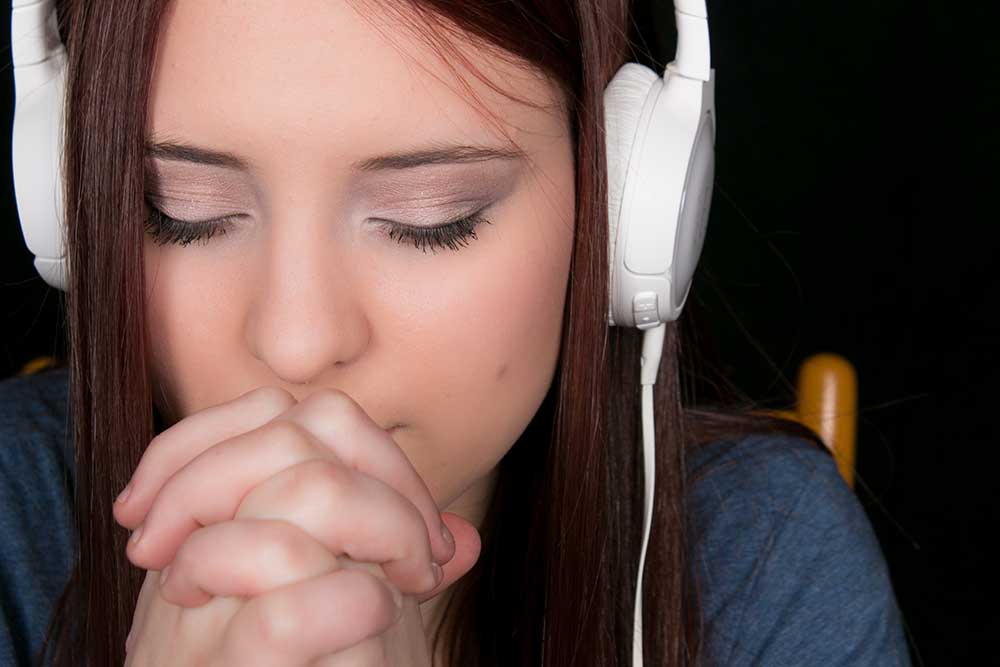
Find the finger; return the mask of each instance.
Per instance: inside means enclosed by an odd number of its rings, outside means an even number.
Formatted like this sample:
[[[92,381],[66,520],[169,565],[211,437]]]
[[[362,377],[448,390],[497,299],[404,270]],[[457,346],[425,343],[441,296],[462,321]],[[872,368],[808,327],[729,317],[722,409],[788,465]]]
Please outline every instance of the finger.
[[[326,460],[314,459],[286,468],[257,486],[244,498],[235,514],[235,518],[279,519],[299,527],[336,555],[345,554],[354,561],[380,563],[384,573],[403,593],[414,594],[429,591],[440,581],[433,567],[430,545],[422,516],[409,500],[379,479]]]
[[[285,420],[273,420],[254,430],[234,436],[197,455],[162,485],[143,522],[139,539],[128,542],[126,552],[132,563],[146,569],[161,569],[170,563],[186,538],[200,527],[233,519],[240,503],[248,491],[280,471],[304,461],[320,458],[333,459],[334,455],[298,424]]]
[[[140,542],[130,542],[127,549],[129,559],[139,567],[158,569],[167,565],[185,538],[200,526],[234,518],[236,507],[247,491],[282,469],[306,460],[328,458],[341,461],[347,466],[381,480],[404,495],[419,511],[427,528],[434,562],[445,563],[454,555],[454,545],[443,538],[443,523],[428,489],[399,447],[386,433],[377,427],[354,402],[341,393],[321,390],[261,427],[231,438],[199,454],[165,483],[146,514]],[[434,519],[426,518],[429,510]]]
[[[345,568],[286,586],[253,598],[243,605],[231,620],[223,637],[222,664],[247,665],[304,665],[321,656],[350,648],[366,639],[383,633],[399,619],[403,609],[394,602],[394,596],[399,594],[390,583],[362,570]]]
[[[293,420],[311,432],[316,439],[336,454],[337,458],[347,465],[384,482],[406,497],[419,511],[425,522],[435,562],[443,565],[454,556],[454,543],[443,532],[444,523],[441,519],[439,509],[429,489],[404,452],[389,433],[384,430],[347,394],[339,391],[325,389],[316,392],[284,412],[278,419]]]
[[[133,529],[141,523],[163,484],[192,459],[219,442],[264,425],[296,403],[294,397],[283,389],[267,386],[250,391],[229,402],[205,409],[178,422],[151,440],[132,476],[130,493],[125,501],[114,503],[113,510],[116,521],[126,528]]]
[[[481,553],[481,539],[478,531],[472,524],[459,516],[451,513],[443,513],[442,517],[448,523],[455,540],[456,548],[454,557],[447,563],[443,565],[443,577],[441,582],[430,591],[413,596],[421,603],[433,598],[442,593],[456,581],[465,575],[477,562]]]
[[[206,604],[214,597],[244,597],[255,596],[289,584],[341,568],[336,557],[309,535],[290,523],[278,520],[246,519],[217,523],[197,530],[184,542],[160,583],[160,591],[164,599],[176,605],[191,608]]]
[[[126,638],[126,652],[130,652],[135,640],[135,633],[140,629],[144,627],[147,621],[147,611],[150,605],[149,597],[156,594],[156,579],[161,574],[157,571],[147,571],[133,613],[132,621],[129,632]]]

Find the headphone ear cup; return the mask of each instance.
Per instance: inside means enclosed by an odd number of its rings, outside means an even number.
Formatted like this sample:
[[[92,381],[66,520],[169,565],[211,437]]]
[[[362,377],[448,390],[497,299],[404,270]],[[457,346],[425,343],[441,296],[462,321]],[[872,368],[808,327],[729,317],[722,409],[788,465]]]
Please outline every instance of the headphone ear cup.
[[[615,261],[619,230],[628,222],[621,220],[622,200],[624,194],[626,176],[633,149],[642,138],[638,136],[640,120],[644,105],[652,89],[663,80],[653,71],[639,63],[626,63],[616,73],[604,91],[605,130],[608,184],[609,262],[609,302],[608,325],[618,326],[614,319],[616,288],[620,281],[620,262]],[[620,304],[630,309],[632,304]]]
[[[13,2],[11,18],[11,47],[16,99],[12,132],[12,160],[14,188],[18,214],[25,243],[33,255],[35,268],[47,284],[68,292],[68,262],[65,249],[65,227],[63,216],[62,156],[67,54],[60,40],[53,0],[43,0],[39,2]]]
[[[671,284],[673,308],[679,313],[686,303],[698,262],[702,252],[714,187],[715,157],[715,135],[714,106],[709,115],[705,115],[700,123],[690,154],[689,166],[684,184],[684,194],[679,218],[671,271]]]
[[[63,132],[63,103],[65,92],[65,55],[30,67],[44,69],[53,73],[52,78],[31,91],[30,95],[18,95],[12,138],[12,154],[14,185],[18,214],[25,243],[35,257],[34,266],[41,277],[51,286],[68,292],[68,270],[65,246],[65,226],[63,218],[63,183],[61,173],[61,163]]]

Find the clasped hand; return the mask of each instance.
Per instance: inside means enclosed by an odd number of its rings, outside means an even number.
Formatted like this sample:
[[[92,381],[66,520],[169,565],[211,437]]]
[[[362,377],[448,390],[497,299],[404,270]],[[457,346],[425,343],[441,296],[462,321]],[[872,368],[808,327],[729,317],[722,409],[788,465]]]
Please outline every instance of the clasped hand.
[[[471,569],[480,553],[477,529],[455,514],[440,514],[428,488],[397,444],[346,393],[321,389],[299,403],[285,390],[266,386],[182,419],[151,441],[133,475],[127,499],[114,503],[115,520],[134,531],[126,550],[129,561],[148,571],[135,610],[127,648],[126,666],[190,665],[221,666],[427,667],[431,665],[419,604],[436,596]]]

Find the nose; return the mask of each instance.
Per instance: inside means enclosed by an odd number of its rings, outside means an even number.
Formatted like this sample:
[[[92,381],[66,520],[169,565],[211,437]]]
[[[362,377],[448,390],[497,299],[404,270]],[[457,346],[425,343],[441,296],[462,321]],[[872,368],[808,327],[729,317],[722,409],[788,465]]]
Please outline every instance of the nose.
[[[370,334],[363,306],[362,290],[351,279],[351,250],[333,236],[328,216],[319,215],[275,218],[260,232],[257,260],[250,269],[252,278],[259,286],[254,292],[246,323],[246,333],[249,349],[283,381],[290,384],[304,384],[312,382],[331,366],[348,363],[362,353]]]

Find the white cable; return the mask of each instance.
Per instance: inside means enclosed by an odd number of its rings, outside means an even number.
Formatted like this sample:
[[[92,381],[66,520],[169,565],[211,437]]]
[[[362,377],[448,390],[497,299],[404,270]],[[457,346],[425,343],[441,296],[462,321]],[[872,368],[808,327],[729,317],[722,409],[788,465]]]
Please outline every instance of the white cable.
[[[655,437],[653,399],[653,390],[662,352],[666,323],[645,331],[643,338],[643,349],[640,361],[641,368],[642,418],[644,469],[645,476],[643,534],[637,579],[634,612],[633,643],[633,667],[643,667],[642,620],[642,585],[645,561],[650,532],[655,482]]]

